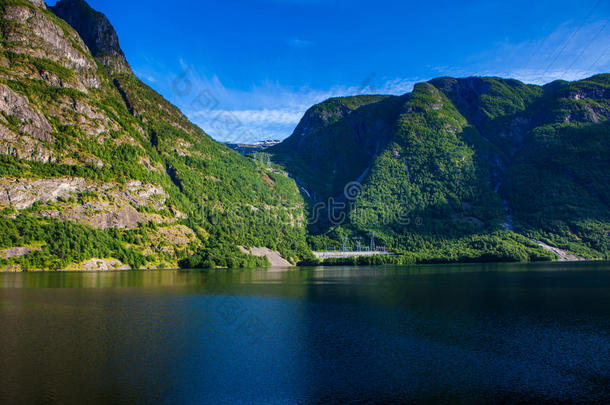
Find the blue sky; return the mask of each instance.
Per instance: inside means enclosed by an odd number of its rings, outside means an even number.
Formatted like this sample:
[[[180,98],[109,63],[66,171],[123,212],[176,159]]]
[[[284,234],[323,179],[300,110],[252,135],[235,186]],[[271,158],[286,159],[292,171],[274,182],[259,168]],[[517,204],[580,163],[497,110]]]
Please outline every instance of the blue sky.
[[[570,80],[583,78],[599,72],[610,72],[610,0],[449,1],[343,0],[224,0],[220,1],[150,0],[88,0],[92,7],[105,13],[119,34],[121,45],[133,69],[140,78],[179,107],[196,123],[218,140],[247,141],[288,137],[307,108],[330,97],[368,93],[402,94],[411,90],[414,83],[441,76],[491,75],[516,78],[529,83],[542,84],[558,78]]]

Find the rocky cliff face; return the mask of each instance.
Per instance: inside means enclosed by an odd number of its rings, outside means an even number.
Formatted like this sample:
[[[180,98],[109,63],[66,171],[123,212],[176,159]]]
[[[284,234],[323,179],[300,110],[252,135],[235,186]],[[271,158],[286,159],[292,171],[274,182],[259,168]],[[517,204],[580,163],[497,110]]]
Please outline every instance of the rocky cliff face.
[[[103,82],[94,59],[87,52],[83,41],[60,20],[41,7],[27,7],[17,2],[5,2],[0,11],[4,23],[2,51],[0,55],[0,113],[0,151],[19,159],[29,159],[41,162],[60,162],[64,153],[59,150],[51,121],[56,121],[61,125],[79,123],[90,132],[101,132],[100,126],[112,126],[110,119],[95,106],[93,100],[79,96],[103,87]],[[77,116],[72,113],[82,113]]]
[[[131,70],[123,52],[120,47],[118,37],[113,27],[105,15],[94,10],[84,0],[61,0],[54,6],[50,8],[55,14],[64,20],[78,32],[89,48],[93,56],[98,59],[111,75],[123,73],[131,73]]]
[[[46,9],[46,5],[44,0],[25,0],[27,1],[38,7],[43,8],[41,9]]]
[[[5,23],[3,31],[4,50],[0,64],[6,68],[4,73],[16,80],[20,78],[29,78],[42,79],[52,86],[67,87],[86,92],[90,89],[98,89],[102,85],[97,66],[93,57],[89,54],[83,41],[74,31],[67,29],[67,25],[42,8],[38,7],[26,7],[18,2],[6,1],[2,6],[2,18]],[[19,69],[7,69],[20,62],[26,62]],[[58,65],[65,69],[53,69]],[[69,74],[70,70],[76,74]],[[46,64],[42,61],[52,62]]]
[[[0,121],[5,125],[0,125],[0,146],[2,153],[21,159],[29,159],[44,162],[51,162],[55,160],[55,154],[45,145],[54,141],[50,134],[52,129],[46,118],[31,106],[27,98],[11,90],[8,86],[0,84],[0,111],[4,115],[0,116]]]

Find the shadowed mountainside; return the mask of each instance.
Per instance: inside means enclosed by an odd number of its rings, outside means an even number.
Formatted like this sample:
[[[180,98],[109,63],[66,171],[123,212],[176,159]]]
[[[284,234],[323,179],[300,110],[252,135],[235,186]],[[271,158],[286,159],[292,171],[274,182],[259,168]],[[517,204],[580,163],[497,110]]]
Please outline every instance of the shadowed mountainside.
[[[345,201],[344,187],[351,182],[361,183],[356,198],[343,210],[347,218],[339,223],[327,215],[311,227],[310,243],[317,249],[329,245],[337,246],[343,238],[367,238],[372,231],[388,247],[413,253],[422,260],[535,259],[542,258],[531,238],[585,257],[607,257],[610,250],[610,151],[609,147],[610,75],[598,75],[584,80],[573,82],[557,81],[544,86],[526,85],[516,80],[476,77],[463,79],[441,78],[416,85],[412,93],[401,96],[362,96],[332,99],[310,108],[290,138],[269,150],[307,192],[310,206],[322,203],[328,208],[328,201]]]

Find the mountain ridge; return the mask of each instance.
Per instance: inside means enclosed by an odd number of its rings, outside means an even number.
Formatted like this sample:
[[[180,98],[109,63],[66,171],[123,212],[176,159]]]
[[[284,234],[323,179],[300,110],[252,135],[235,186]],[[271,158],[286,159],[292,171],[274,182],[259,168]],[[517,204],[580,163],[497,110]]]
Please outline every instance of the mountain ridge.
[[[539,240],[582,256],[597,258],[607,257],[609,248],[608,190],[608,165],[607,124],[610,113],[609,91],[610,75],[601,74],[575,82],[555,81],[544,86],[528,85],[516,80],[490,77],[453,78],[443,77],[415,85],[413,92],[400,96],[359,96],[330,99],[309,109],[293,134],[281,144],[268,149],[308,193],[311,206],[326,205],[341,198],[345,186],[354,182],[360,183],[362,195],[344,209],[348,220],[338,225],[329,219],[312,224],[310,242],[315,249],[330,245],[341,246],[346,236],[362,238],[373,231],[386,246],[415,254],[421,260],[435,260],[434,246],[455,246],[437,254],[444,261],[476,260],[486,254],[484,249],[469,247],[497,244],[496,258],[540,259],[532,240]],[[398,211],[408,211],[410,226],[381,217]],[[556,194],[572,188],[571,195],[583,197],[583,203],[563,200]],[[581,143],[575,146],[567,132],[579,134]],[[553,170],[569,173],[563,180],[552,176]],[[549,190],[543,198],[530,189],[534,183],[538,190]],[[578,165],[595,174],[587,177],[579,173]],[[596,159],[586,159],[580,149],[586,150]],[[528,154],[528,150],[537,150],[537,155]],[[532,179],[531,173],[539,175],[540,179]],[[577,158],[575,165],[567,156]],[[551,213],[543,207],[554,206]],[[602,148],[591,150],[594,143]],[[417,217],[422,224],[414,227]],[[550,134],[547,140],[540,133]]]

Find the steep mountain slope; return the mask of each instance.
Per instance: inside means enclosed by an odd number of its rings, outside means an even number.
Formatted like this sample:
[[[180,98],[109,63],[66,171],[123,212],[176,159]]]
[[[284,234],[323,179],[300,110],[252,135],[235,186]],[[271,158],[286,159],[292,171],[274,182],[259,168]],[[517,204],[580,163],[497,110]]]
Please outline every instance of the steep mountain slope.
[[[610,251],[609,239],[610,225],[610,201],[608,197],[608,182],[610,178],[610,159],[608,121],[610,114],[610,75],[598,75],[588,79],[570,83],[558,81],[541,87],[528,85],[528,90],[511,80],[511,89],[520,89],[508,96],[506,90],[487,90],[478,97],[479,118],[469,115],[481,134],[498,148],[491,158],[500,157],[502,163],[495,168],[499,192],[513,216],[516,229],[530,237],[584,256],[593,257],[605,257]],[[455,89],[444,88],[458,106],[463,98],[456,95]]]
[[[295,161],[289,166],[295,176],[316,199],[324,199],[342,192],[345,184],[363,175],[378,152],[386,147],[392,136],[392,124],[398,116],[401,99],[387,96],[365,96],[366,97],[332,99],[311,108],[296,128],[294,134],[286,140],[272,149],[273,153],[286,159]]]
[[[181,259],[188,265],[229,266],[263,264],[266,260],[242,254],[238,246],[272,248],[294,261],[306,254],[303,202],[295,183],[275,168],[262,165],[231,150],[209,138],[202,130],[190,123],[182,113],[134,76],[120,48],[116,34],[105,16],[93,10],[83,0],[63,0],[48,10],[43,1],[1,0],[0,5],[1,43],[0,68],[0,267],[58,269],[70,266],[84,267],[110,264],[115,267],[175,267]]]
[[[76,30],[87,45],[91,53],[105,68],[110,74],[125,73],[132,73],[125,56],[119,45],[119,40],[117,34],[105,15],[92,9],[84,0],[62,0],[50,8],[56,15],[65,21]]]
[[[609,136],[607,120],[610,115],[609,75],[600,75],[580,82],[555,82],[545,86],[526,85],[518,81],[495,78],[437,79],[416,85],[413,92],[400,97],[364,96],[329,100],[309,110],[291,137],[271,150],[275,160],[285,166],[311,197],[310,205],[317,211],[310,229],[316,236],[310,238],[311,245],[317,249],[348,237],[365,237],[373,231],[382,243],[394,249],[407,251],[418,260],[535,260],[548,257],[527,237],[589,257],[606,257],[610,251],[608,243],[610,228],[608,185],[610,169]]]

